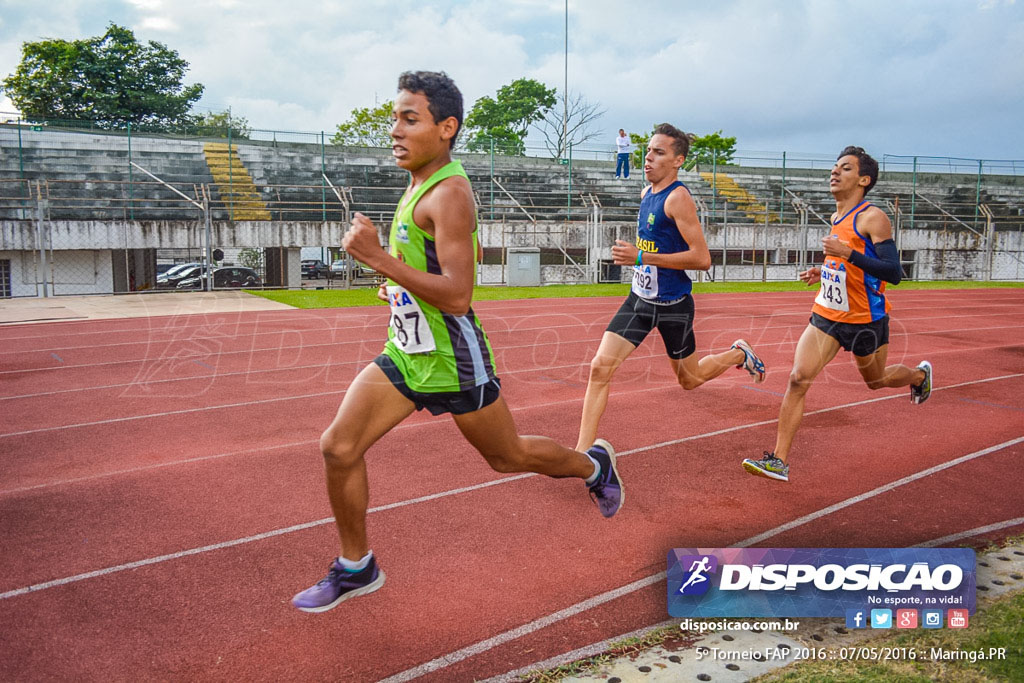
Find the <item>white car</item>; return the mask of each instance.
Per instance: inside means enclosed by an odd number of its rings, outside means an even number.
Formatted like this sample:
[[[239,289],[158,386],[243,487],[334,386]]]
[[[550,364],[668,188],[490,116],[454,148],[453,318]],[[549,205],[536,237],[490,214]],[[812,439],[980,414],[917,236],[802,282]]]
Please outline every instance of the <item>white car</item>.
[[[372,278],[377,276],[376,271],[368,267],[357,261],[353,261],[353,277],[366,278]],[[333,276],[342,275],[346,272],[346,262],[343,258],[332,262],[330,269]]]

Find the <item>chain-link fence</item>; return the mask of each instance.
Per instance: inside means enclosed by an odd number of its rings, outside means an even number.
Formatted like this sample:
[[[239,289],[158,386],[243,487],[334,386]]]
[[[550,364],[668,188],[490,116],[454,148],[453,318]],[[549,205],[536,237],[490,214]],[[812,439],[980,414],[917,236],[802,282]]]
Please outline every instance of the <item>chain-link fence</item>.
[[[341,236],[354,211],[365,213],[385,231],[408,180],[387,149],[334,146],[328,133],[231,128],[166,132],[103,129],[78,122],[0,122],[0,291],[5,297],[240,286],[288,287],[370,283],[374,280],[340,251]],[[613,146],[569,146],[560,159],[529,143],[515,150],[477,138],[472,149],[457,149],[476,191],[484,254],[481,281],[508,283],[509,249],[537,248],[542,282],[616,280],[622,273],[609,262],[613,239],[632,239],[643,180],[640,173],[616,180]],[[1021,279],[1021,235],[1024,219],[1024,162],[884,155],[880,180],[869,199],[890,213],[907,274],[918,279]],[[820,258],[819,242],[835,206],[826,181],[834,156],[740,151],[724,164],[715,156],[681,174],[698,205],[715,265],[706,276],[716,279],[791,279],[799,269]],[[344,278],[319,281],[323,268]],[[176,282],[165,274],[179,265],[173,274],[189,274]]]

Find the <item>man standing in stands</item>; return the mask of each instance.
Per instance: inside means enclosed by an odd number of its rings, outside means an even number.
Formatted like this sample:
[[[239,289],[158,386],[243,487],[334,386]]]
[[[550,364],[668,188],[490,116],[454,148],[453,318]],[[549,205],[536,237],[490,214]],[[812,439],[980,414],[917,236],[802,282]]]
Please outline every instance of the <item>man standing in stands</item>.
[[[616,139],[617,155],[617,159],[615,175],[617,179],[621,177],[629,179],[630,165],[629,159],[631,148],[631,144],[629,139],[624,130],[620,129]]]

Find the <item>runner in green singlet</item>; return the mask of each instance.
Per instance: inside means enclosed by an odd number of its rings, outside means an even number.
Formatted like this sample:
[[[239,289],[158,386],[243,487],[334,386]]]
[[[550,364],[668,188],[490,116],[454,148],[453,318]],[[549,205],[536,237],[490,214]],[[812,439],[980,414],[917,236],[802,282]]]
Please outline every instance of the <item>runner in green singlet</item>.
[[[451,160],[451,150],[463,121],[462,95],[444,73],[408,72],[400,76],[393,112],[393,152],[397,165],[410,172],[410,182],[392,222],[388,253],[381,248],[377,229],[367,217],[357,213],[342,243],[348,253],[388,278],[380,293],[390,306],[388,339],[382,354],[360,372],[348,389],[334,420],[321,437],[328,493],[340,539],[340,555],[331,562],[327,576],[292,599],[299,610],[322,613],[345,600],[379,590],[385,579],[368,544],[365,520],[369,493],[364,454],[378,440],[416,410],[425,408],[435,415],[450,413],[458,429],[494,470],[505,473],[534,472],[554,477],[581,477],[605,518],[614,515],[622,505],[623,491],[616,469],[615,454],[609,443],[599,439],[585,453],[564,447],[545,437],[519,435],[502,396],[490,344],[471,306],[478,248],[475,204],[470,184],[459,162]]]

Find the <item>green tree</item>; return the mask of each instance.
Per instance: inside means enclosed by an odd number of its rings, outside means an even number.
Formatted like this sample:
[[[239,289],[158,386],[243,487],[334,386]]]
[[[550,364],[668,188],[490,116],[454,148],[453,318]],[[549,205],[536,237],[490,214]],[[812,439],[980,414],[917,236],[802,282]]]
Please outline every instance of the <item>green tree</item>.
[[[644,135],[633,133],[629,133],[630,140],[634,147],[632,154],[632,158],[633,168],[642,170],[644,166],[644,158],[647,152],[647,148],[650,138],[653,134],[654,127],[652,125],[652,133]]]
[[[547,113],[556,103],[556,90],[532,79],[521,78],[501,87],[494,98],[484,96],[476,101],[466,118],[465,123],[470,135],[467,146],[470,151],[489,151],[492,139],[496,150],[508,155],[523,155],[525,151],[525,138],[531,123],[542,120]]]
[[[689,170],[698,165],[709,166],[714,163],[721,164],[726,164],[732,161],[736,146],[736,137],[722,137],[722,129],[712,134],[695,137],[691,144],[685,168]]]
[[[331,138],[331,144],[373,147],[389,147],[391,143],[390,133],[392,126],[392,117],[393,101],[389,100],[374,107],[359,108],[353,109],[348,120],[337,126],[337,131]]]
[[[87,119],[104,128],[122,127],[126,124],[162,130],[193,123],[189,111],[193,103],[201,97],[204,87],[200,84],[185,86],[182,82],[189,64],[176,52],[157,42],[139,43],[131,30],[111,23],[104,35],[80,40],[68,41],[57,39],[23,43],[21,60],[15,72],[3,80],[3,89],[25,117],[34,120],[59,119]]]
[[[198,135],[209,137],[228,137],[229,127],[232,138],[248,139],[251,135],[252,131],[246,118],[232,115],[229,109],[221,112],[211,112],[199,115],[195,120],[195,128]]]

